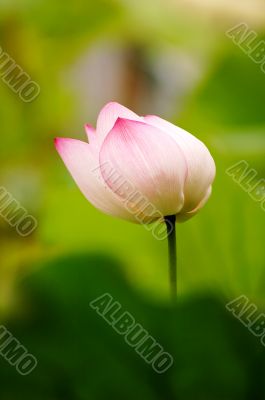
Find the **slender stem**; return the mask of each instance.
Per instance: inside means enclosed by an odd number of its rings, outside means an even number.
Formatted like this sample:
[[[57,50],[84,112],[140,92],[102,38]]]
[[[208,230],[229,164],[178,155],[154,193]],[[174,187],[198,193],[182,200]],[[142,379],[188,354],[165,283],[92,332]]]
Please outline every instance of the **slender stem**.
[[[173,301],[176,299],[177,295],[177,259],[176,236],[176,217],[175,215],[165,216],[165,221],[167,229],[168,249],[168,258],[169,272],[170,286],[171,296]]]

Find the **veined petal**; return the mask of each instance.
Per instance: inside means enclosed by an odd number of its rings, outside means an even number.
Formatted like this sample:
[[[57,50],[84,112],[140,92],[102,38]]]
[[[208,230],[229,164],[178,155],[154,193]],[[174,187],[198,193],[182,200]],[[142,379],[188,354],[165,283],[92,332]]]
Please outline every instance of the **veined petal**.
[[[87,143],[78,140],[67,138],[57,138],[55,141],[55,146],[70,173],[83,194],[95,207],[108,214],[116,216],[135,222],[134,218],[126,209],[120,200],[107,186],[102,178],[99,165],[99,154],[96,147],[92,147]]]
[[[97,123],[97,134],[99,142],[102,143],[106,136],[110,131],[113,127],[115,123],[118,118],[126,118],[132,120],[139,120],[143,119],[127,108],[123,106],[116,102],[109,102],[103,107],[98,116]]]
[[[150,216],[169,215],[178,213],[182,208],[184,200],[183,190],[187,172],[186,162],[181,150],[177,143],[169,136],[159,129],[143,122],[132,120],[118,118],[113,128],[106,137],[100,150],[100,165],[109,164],[109,169],[115,172],[112,174],[108,173],[102,168],[102,175],[107,184],[115,193],[131,202],[137,212],[142,210],[145,204],[147,208],[142,212],[146,215]],[[152,214],[149,214],[153,206]]]
[[[184,193],[185,199],[183,211],[187,211],[188,212],[194,210],[203,199],[209,187],[213,182],[215,175],[215,163],[207,147],[198,139],[184,130],[157,116],[150,115],[143,118],[146,122],[161,129],[166,133],[167,133],[177,142],[184,154],[187,161],[188,169],[188,175],[185,184]]]

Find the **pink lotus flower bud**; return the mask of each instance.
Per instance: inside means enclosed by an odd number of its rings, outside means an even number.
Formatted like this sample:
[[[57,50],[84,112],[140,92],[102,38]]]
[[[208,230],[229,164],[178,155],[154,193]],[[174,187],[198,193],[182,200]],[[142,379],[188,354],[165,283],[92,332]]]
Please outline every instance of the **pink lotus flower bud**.
[[[78,140],[66,138],[58,138],[54,140],[56,148],[73,178],[86,198],[97,208],[104,212],[133,222],[148,223],[169,215],[176,215],[177,221],[183,221],[193,216],[201,209],[208,199],[211,193],[211,187],[215,174],[215,164],[207,148],[202,142],[186,131],[156,116],[149,115],[144,117],[140,117],[128,109],[117,103],[111,102],[102,109],[98,117],[96,130],[89,125],[85,126],[89,143]]]

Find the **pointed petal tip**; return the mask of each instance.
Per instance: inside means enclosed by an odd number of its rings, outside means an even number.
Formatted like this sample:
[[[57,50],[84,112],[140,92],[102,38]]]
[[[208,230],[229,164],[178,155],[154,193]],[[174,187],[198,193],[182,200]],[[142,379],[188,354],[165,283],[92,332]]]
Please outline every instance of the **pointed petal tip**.
[[[57,150],[58,151],[65,142],[68,141],[73,140],[69,138],[57,137],[55,137],[54,140],[54,144]]]
[[[103,112],[107,111],[111,109],[123,109],[124,107],[124,106],[116,101],[112,100],[108,102],[101,108],[100,112],[102,112],[103,110]]]
[[[60,141],[61,138],[59,137],[55,137],[54,140],[54,145],[57,151],[58,151],[59,147]]]
[[[88,143],[84,141],[77,139],[61,137],[58,137],[54,138],[54,144],[56,149],[61,156],[65,151],[66,151],[74,146],[79,145],[79,146],[81,145],[88,146]]]
[[[94,140],[96,136],[96,132],[95,128],[91,125],[87,123],[84,126],[85,131],[89,142]]]
[[[85,123],[84,126],[85,129],[94,130],[96,129],[90,124],[88,123]]]
[[[110,100],[112,101],[107,102],[103,108],[106,107],[118,106],[123,107],[120,103],[114,100]]]
[[[120,125],[123,121],[124,121],[124,122],[128,119],[124,118],[118,116],[114,124],[114,126]]]
[[[101,110],[98,116],[97,123],[97,127],[96,129],[100,144],[117,122],[117,117],[124,117],[133,120],[138,120],[141,118],[132,111],[115,101],[111,101],[104,106]]]
[[[132,124],[141,124],[148,125],[144,122],[146,121],[131,119],[132,118],[122,117],[117,117],[116,121],[115,122],[114,127],[118,126],[122,126]]]

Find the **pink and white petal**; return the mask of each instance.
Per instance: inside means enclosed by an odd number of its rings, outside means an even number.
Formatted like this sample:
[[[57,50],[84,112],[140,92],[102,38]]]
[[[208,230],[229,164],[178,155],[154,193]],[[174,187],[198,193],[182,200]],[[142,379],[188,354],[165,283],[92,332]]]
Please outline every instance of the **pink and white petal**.
[[[103,167],[101,170],[103,178],[111,189],[120,196],[128,200],[133,205],[136,212],[142,210],[145,205],[150,205],[143,211],[145,215],[158,217],[162,215],[169,215],[178,213],[183,206],[184,198],[183,192],[185,180],[187,175],[187,167],[185,159],[177,143],[169,135],[165,135],[160,129],[139,121],[118,118],[113,128],[106,137],[100,150],[100,165],[108,164],[113,173],[107,173]]]
[[[82,141],[68,138],[55,138],[55,146],[63,161],[79,188],[84,195],[95,207],[108,214],[116,216],[135,222],[131,214],[127,211],[118,197],[112,193],[103,180],[101,175],[98,158],[98,153],[94,152],[92,147],[89,144]]]
[[[189,219],[196,215],[206,203],[211,195],[212,191],[212,186],[210,186],[207,191],[200,203],[197,206],[194,210],[187,212],[182,212],[182,211],[178,214],[176,216],[176,221],[179,222],[184,222]]]
[[[113,127],[115,123],[118,118],[126,118],[132,120],[142,120],[142,117],[140,117],[132,111],[127,108],[116,102],[109,102],[102,108],[98,116],[97,123],[97,133],[99,142],[102,143],[106,136]]]
[[[167,133],[177,142],[184,154],[188,165],[188,176],[185,184],[184,195],[185,196],[184,211],[192,211],[203,198],[207,190],[214,180],[215,174],[215,163],[208,149],[201,141],[191,134],[184,130],[159,117],[150,115],[144,117],[144,120],[148,123],[161,129],[166,133]]]
[[[88,139],[89,143],[93,143],[96,139],[96,129],[92,126],[89,124],[85,124],[85,129]]]

